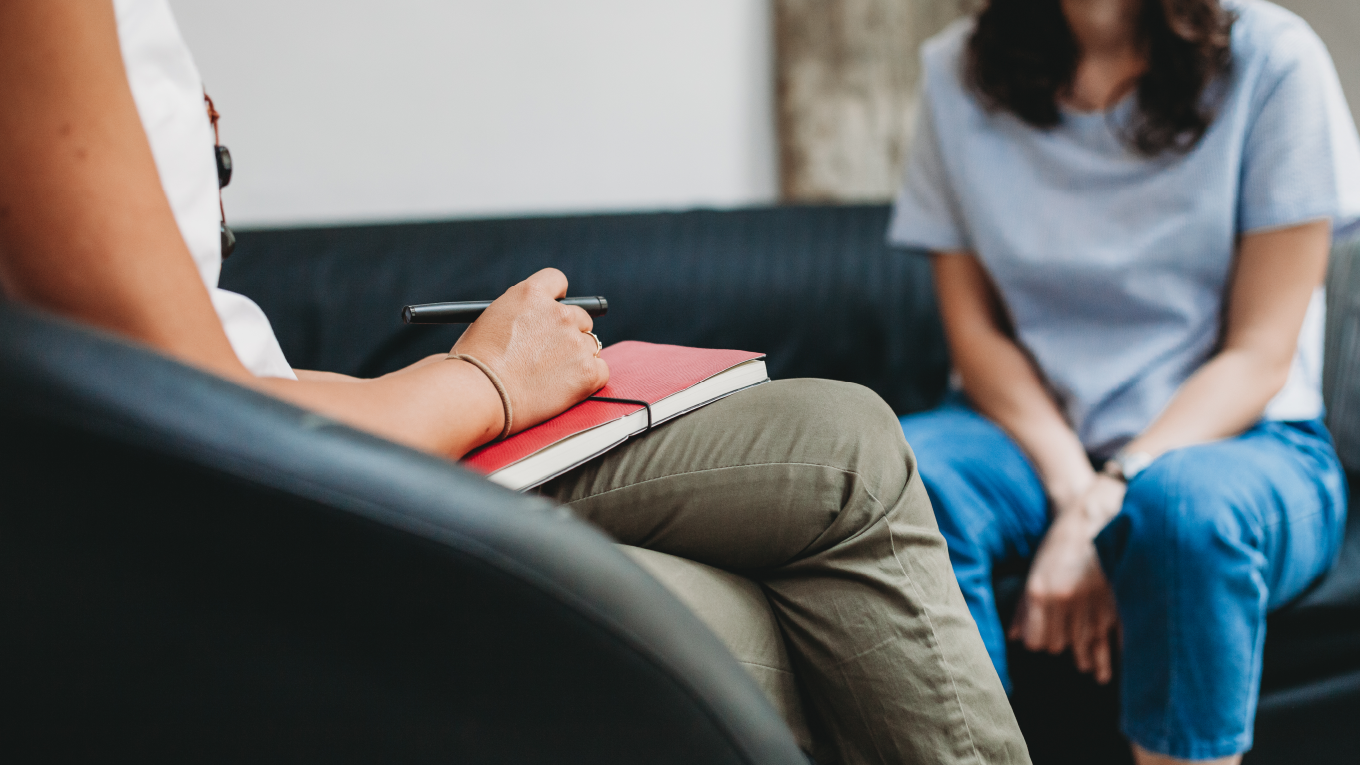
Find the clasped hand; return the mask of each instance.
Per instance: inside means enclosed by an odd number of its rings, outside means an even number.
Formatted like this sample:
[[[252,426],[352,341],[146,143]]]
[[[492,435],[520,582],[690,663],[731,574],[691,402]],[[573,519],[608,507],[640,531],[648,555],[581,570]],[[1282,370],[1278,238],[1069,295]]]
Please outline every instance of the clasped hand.
[[[1054,655],[1071,647],[1078,669],[1093,674],[1098,683],[1107,684],[1113,675],[1111,637],[1118,625],[1118,617],[1112,590],[1100,566],[1093,540],[1103,526],[1118,513],[1124,497],[1125,484],[1115,479],[1099,474],[1080,498],[1066,507],[1057,507],[1055,518],[1033,562],[1025,590],[1008,636],[1022,641],[1032,651],[1046,650]]]

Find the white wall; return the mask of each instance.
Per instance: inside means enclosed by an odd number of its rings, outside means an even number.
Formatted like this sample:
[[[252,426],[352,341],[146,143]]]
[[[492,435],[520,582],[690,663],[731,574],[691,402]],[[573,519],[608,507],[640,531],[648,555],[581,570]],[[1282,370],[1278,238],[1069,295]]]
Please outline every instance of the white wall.
[[[548,212],[736,205],[772,201],[777,193],[768,0],[203,0],[170,1],[220,113],[223,143],[231,147],[237,172],[225,195],[228,220],[238,227]]]

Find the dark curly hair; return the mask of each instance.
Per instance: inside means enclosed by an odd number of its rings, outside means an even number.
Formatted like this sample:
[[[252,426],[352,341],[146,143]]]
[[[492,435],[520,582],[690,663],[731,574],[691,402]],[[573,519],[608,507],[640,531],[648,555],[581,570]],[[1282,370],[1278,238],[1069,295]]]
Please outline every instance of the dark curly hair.
[[[1167,151],[1188,152],[1199,142],[1214,119],[1214,108],[1203,96],[1212,82],[1231,67],[1230,34],[1237,17],[1214,0],[1143,0],[1139,33],[1150,66],[1137,83],[1138,113],[1127,131],[1126,140],[1141,154],[1151,157]],[[989,0],[979,16],[967,49],[967,78],[989,108],[1008,110],[1027,123],[1042,129],[1056,127],[1062,120],[1057,97],[1072,85],[1079,56],[1077,43],[1058,0]]]

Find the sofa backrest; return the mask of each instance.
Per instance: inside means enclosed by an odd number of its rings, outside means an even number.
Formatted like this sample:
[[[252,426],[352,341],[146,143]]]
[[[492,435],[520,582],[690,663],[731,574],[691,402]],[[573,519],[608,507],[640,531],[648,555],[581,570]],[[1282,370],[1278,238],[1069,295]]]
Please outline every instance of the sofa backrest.
[[[862,383],[876,390],[899,412],[918,411],[936,403],[944,389],[948,365],[927,261],[918,254],[888,248],[884,238],[889,210],[885,205],[779,207],[733,210],[460,221],[332,228],[240,232],[236,254],[224,265],[221,284],[256,299],[272,321],[292,365],[367,376],[389,371],[431,353],[448,351],[462,327],[403,327],[398,316],[403,304],[492,298],[541,267],[555,266],[567,273],[573,295],[605,295],[611,312],[597,321],[597,332],[606,344],[628,339],[766,352],[773,377],[822,377]]]
[[[1350,472],[1360,471],[1360,238],[1334,247],[1329,266],[1327,285],[1328,307],[1325,348],[1324,375],[1324,396],[1328,410],[1327,421],[1342,462]]]

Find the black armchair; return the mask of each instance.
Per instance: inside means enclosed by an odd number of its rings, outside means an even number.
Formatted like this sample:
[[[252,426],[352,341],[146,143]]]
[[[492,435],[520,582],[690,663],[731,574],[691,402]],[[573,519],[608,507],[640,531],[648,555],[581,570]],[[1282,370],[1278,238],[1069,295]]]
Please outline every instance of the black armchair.
[[[0,697],[0,757],[10,762],[100,760],[534,763],[805,763],[785,724],[723,646],[691,613],[597,532],[543,501],[501,490],[453,465],[360,433],[117,340],[0,302]]]

